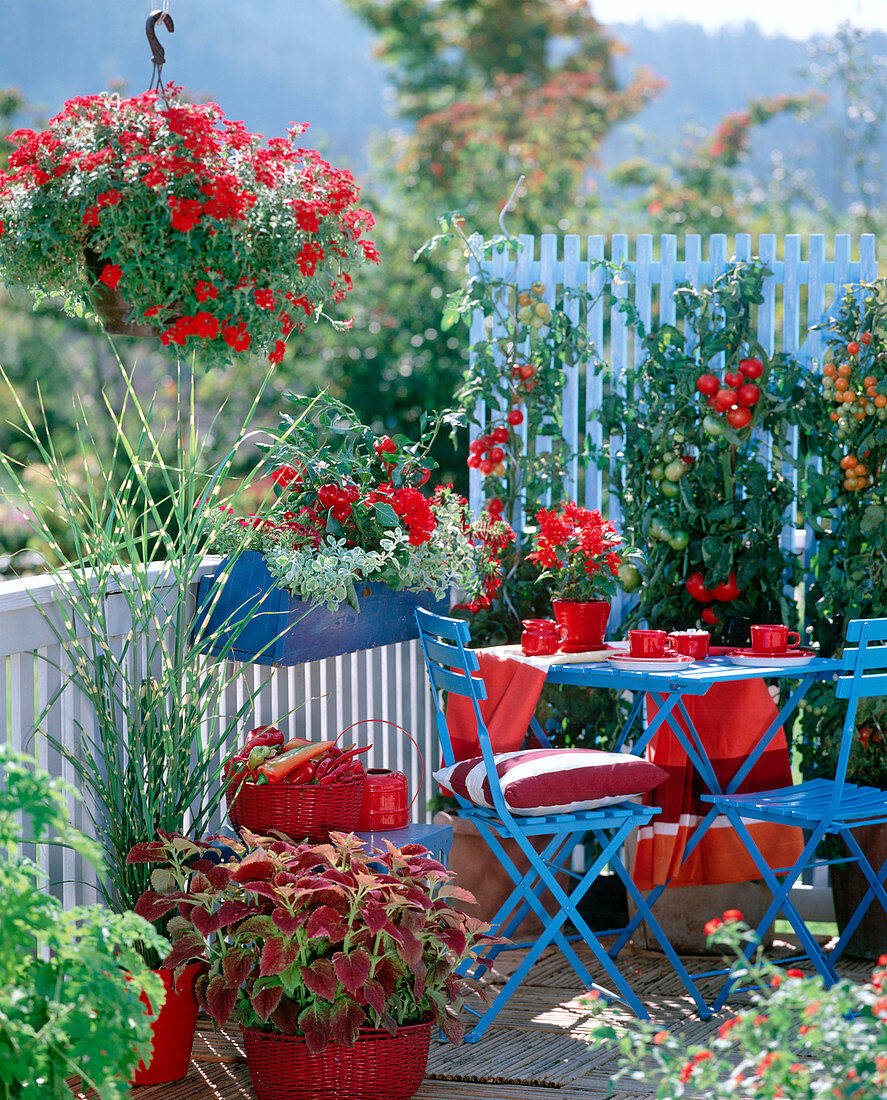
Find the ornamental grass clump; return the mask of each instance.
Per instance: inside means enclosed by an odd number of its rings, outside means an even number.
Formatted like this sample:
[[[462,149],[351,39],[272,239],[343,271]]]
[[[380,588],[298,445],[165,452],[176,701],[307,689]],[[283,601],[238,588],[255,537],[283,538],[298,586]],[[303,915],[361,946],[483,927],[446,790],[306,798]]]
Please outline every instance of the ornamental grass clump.
[[[322,314],[324,303],[341,301],[352,286],[349,271],[363,260],[377,260],[376,248],[361,235],[374,224],[371,215],[357,206],[359,190],[349,172],[332,167],[317,152],[294,144],[307,125],[291,126],[288,138],[264,139],[224,116],[218,105],[185,103],[178,88],[166,87],[167,108],[156,90],[126,99],[107,94],[72,98],[41,133],[22,128],[9,137],[15,147],[0,178],[0,275],[7,285],[21,285],[38,296],[61,295],[69,312],[91,311],[103,290],[119,290],[130,304],[132,322],[150,324],[163,344],[196,353],[206,368],[228,364],[234,356],[261,351],[275,364],[282,359],[288,337]]]
[[[278,584],[305,602],[318,601],[333,609],[345,602],[359,611],[357,587],[378,582],[396,591],[426,591],[443,598],[455,585],[471,600],[489,599],[502,581],[498,553],[514,534],[502,518],[486,513],[477,520],[469,515],[467,501],[447,484],[427,489],[434,463],[428,452],[448,414],[421,417],[422,438],[415,444],[403,436],[380,435],[359,421],[353,410],[325,394],[312,399],[286,394],[295,414],[283,416],[261,470],[270,469],[276,496],[271,505],[252,515],[238,515],[224,502],[215,512],[213,547],[224,554],[246,549],[261,551],[269,571]]]
[[[757,942],[738,911],[731,910],[704,926],[710,943],[725,942],[737,955],[733,973],[741,978],[743,989],[749,984],[757,987],[750,995],[752,1003],[724,1020],[706,1044],[688,1044],[679,1028],[672,1032],[645,1021],[632,1021],[625,1032],[607,1025],[594,1028],[592,1040],[618,1044],[622,1065],[615,1078],[630,1077],[644,1083],[645,1093],[666,1100],[686,1096],[773,1098],[788,1100],[882,1100],[887,1094],[887,956],[881,956],[869,982],[840,980],[826,990],[820,976],[811,977],[794,968],[784,970],[768,960],[759,945],[751,962],[741,957],[745,945]],[[600,1001],[591,1002],[597,1012],[601,1011]]]
[[[156,841],[139,845],[129,854],[129,862],[153,864],[152,886],[136,904],[136,912],[154,922],[175,911],[166,926],[173,946],[163,965],[172,967],[205,954],[209,969],[194,985],[198,1000],[220,1027],[232,1022],[278,1034],[303,1036],[311,1052],[324,1050],[330,1041],[353,1046],[361,1027],[376,1027],[395,1035],[399,1026],[431,1019],[452,1041],[460,1042],[465,1029],[457,1017],[464,993],[480,989],[473,980],[457,976],[456,967],[487,939],[488,925],[450,907],[453,901],[474,902],[472,894],[452,884],[452,876],[422,845],[409,844],[399,849],[389,842],[369,855],[354,834],[332,833],[330,842],[317,845],[258,837],[243,829],[244,843],[225,837],[197,841],[160,832]],[[222,841],[233,853],[226,862],[218,862],[212,841]]]

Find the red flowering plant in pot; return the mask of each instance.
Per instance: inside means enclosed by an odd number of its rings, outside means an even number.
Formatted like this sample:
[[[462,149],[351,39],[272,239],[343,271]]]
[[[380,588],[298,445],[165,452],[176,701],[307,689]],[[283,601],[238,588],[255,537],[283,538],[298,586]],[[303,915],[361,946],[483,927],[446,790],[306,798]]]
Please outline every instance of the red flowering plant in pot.
[[[173,913],[166,927],[173,944],[165,965],[176,967],[191,957],[205,957],[209,970],[195,983],[198,1000],[220,1027],[234,1021],[242,1027],[248,1064],[258,1098],[313,1096],[313,1087],[330,1089],[322,1095],[352,1097],[356,1058],[376,1059],[379,1077],[363,1082],[361,1096],[411,1097],[423,1079],[432,1027],[440,1027],[453,1041],[460,1042],[464,1029],[457,1016],[463,997],[476,984],[457,975],[457,968],[486,938],[488,926],[450,907],[453,900],[474,901],[469,893],[451,884],[452,875],[419,844],[368,852],[352,834],[333,833],[329,844],[296,844],[244,832],[244,842],[224,840],[234,852],[225,863],[213,858],[212,838],[199,842],[167,833],[132,850],[130,860],[155,864],[151,889],[140,898],[135,911],[153,921]]]
[[[127,99],[108,94],[72,98],[41,132],[18,130],[9,139],[16,146],[0,176],[0,276],[7,285],[20,285],[39,296],[62,295],[68,312],[99,311],[117,291],[126,301],[108,331],[157,335],[163,344],[195,352],[206,367],[230,363],[232,356],[263,351],[273,363],[282,359],[287,338],[321,313],[325,302],[341,300],[352,285],[349,270],[364,259],[377,260],[376,249],[363,235],[373,218],[357,206],[359,191],[350,173],[331,166],[314,151],[294,144],[306,125],[293,126],[287,138],[264,139],[225,117],[218,105],[185,103],[179,89],[167,86],[165,102],[155,90]]]
[[[540,509],[536,515],[538,527],[528,559],[541,569],[539,579],[549,583],[552,594],[552,605],[556,620],[567,628],[562,650],[576,652],[602,645],[612,596],[623,583],[620,576],[628,577],[627,569],[638,552],[626,546],[612,523],[604,519],[600,511],[587,509],[569,500],[557,509]]]
[[[428,453],[438,432],[455,417],[449,412],[422,416],[420,441],[414,442],[401,435],[381,435],[358,420],[355,411],[325,393],[312,398],[285,394],[292,411],[282,418],[257,477],[270,467],[275,499],[256,514],[240,517],[224,502],[215,513],[213,548],[225,554],[246,550],[259,550],[274,581],[300,601],[324,603],[332,610],[345,602],[359,611],[358,588],[377,582],[395,591],[431,592],[440,600],[455,586],[471,601],[491,594],[502,580],[497,551],[513,534],[502,518],[485,513],[480,519],[471,518],[466,500],[449,485],[429,486],[435,463]]]

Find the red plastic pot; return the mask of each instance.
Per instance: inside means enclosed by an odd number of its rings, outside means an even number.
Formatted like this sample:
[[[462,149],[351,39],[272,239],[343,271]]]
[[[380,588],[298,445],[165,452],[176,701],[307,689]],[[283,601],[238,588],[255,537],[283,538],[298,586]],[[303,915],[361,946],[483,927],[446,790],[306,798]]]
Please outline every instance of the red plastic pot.
[[[157,1018],[152,1025],[153,1053],[149,1064],[140,1063],[130,1084],[136,1086],[171,1083],[186,1078],[189,1068],[199,1008],[194,992],[194,983],[199,973],[207,968],[205,963],[195,962],[187,965],[173,989],[173,970],[163,968],[153,971],[162,979],[166,992],[166,999]]]
[[[553,600],[552,604],[554,616],[557,622],[566,628],[566,636],[561,645],[561,652],[582,652],[603,647],[607,623],[610,611],[610,603],[606,601],[575,601]]]

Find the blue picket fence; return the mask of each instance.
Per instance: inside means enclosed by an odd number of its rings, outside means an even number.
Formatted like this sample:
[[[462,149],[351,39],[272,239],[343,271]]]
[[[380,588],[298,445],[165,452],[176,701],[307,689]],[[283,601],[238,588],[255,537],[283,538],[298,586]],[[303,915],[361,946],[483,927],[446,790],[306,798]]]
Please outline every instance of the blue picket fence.
[[[572,320],[580,320],[580,299],[564,292],[576,288],[596,296],[610,278],[616,300],[630,297],[646,329],[656,323],[676,324],[674,290],[683,283],[698,288],[709,286],[727,270],[730,260],[760,259],[769,270],[755,319],[757,339],[769,355],[779,351],[795,354],[807,366],[820,361],[826,334],[810,330],[833,314],[847,286],[874,280],[878,275],[875,236],[863,235],[856,246],[849,235],[837,235],[830,243],[822,233],[810,236],[762,234],[754,248],[751,234],[737,234],[731,248],[726,235],[686,236],[681,258],[676,235],[639,235],[634,242],[624,233],[609,238],[601,235],[584,238],[574,235],[521,236],[516,262],[501,250],[482,263],[483,274],[495,281],[509,279],[519,291],[538,281],[545,286],[544,298],[551,308],[562,305]],[[566,495],[600,509],[619,525],[619,500],[608,492],[604,472],[592,465],[581,467],[586,445],[596,448],[602,444],[601,425],[592,415],[600,407],[604,383],[600,375],[577,365],[565,367],[562,434],[571,454],[564,485]],[[644,348],[616,303],[607,314],[604,300],[596,300],[583,318],[598,358],[610,366],[615,387],[630,364],[640,363]],[[811,545],[810,534],[796,528],[796,507],[787,511],[782,544],[789,552],[806,553]],[[471,321],[470,344],[503,335],[502,323],[477,311]],[[476,513],[484,500],[483,476],[471,470],[469,500]],[[604,259],[621,266],[631,277],[613,277],[607,269],[589,262]],[[499,410],[488,410],[481,402],[475,414],[481,424]],[[538,454],[550,449],[550,437],[542,436],[533,441]],[[619,453],[619,438],[609,440],[611,455]],[[473,238],[474,251],[481,256],[483,241]],[[620,621],[622,606],[614,606],[613,622]],[[717,357],[709,365],[716,371],[723,366]],[[471,273],[479,271],[479,261],[471,260]],[[794,478],[794,468],[788,463],[784,471]],[[520,512],[514,518],[517,526],[524,522]],[[766,448],[769,441],[761,436],[759,446]],[[526,423],[520,427],[526,447]]]

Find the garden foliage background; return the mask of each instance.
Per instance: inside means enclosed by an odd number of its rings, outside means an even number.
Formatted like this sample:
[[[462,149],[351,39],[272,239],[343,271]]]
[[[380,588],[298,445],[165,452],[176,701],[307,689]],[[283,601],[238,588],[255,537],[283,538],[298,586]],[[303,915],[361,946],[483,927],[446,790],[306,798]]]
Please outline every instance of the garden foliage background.
[[[453,326],[446,305],[465,277],[465,241],[458,237],[416,257],[442,211],[462,210],[465,229],[493,235],[498,211],[519,175],[525,176],[507,225],[512,233],[674,232],[685,233],[874,232],[887,241],[881,197],[886,176],[879,153],[885,66],[864,30],[845,26],[834,40],[812,48],[807,71],[811,92],[786,91],[737,107],[713,127],[689,127],[684,141],[665,151],[649,136],[638,141],[638,155],[611,161],[610,135],[662,92],[662,81],[651,71],[626,77],[620,47],[587,9],[548,0],[345,0],[349,10],[371,30],[394,91],[392,106],[396,127],[378,137],[371,156],[363,198],[378,218],[374,238],[383,258],[378,271],[362,273],[348,306],[355,323],[347,334],[316,325],[292,343],[262,403],[269,424],[277,420],[277,399],[284,390],[311,391],[324,384],[369,423],[411,434],[423,409],[451,406],[468,362],[467,331]],[[112,351],[91,322],[70,320],[45,302],[34,312],[25,298],[2,290],[0,297],[0,362],[27,401],[43,403],[53,444],[88,476],[88,457],[77,454],[70,392],[93,395],[95,446],[109,446],[114,431],[98,395],[104,388],[114,405],[115,370]],[[865,516],[865,493],[859,493],[821,533],[815,608],[822,645],[837,647],[849,606],[883,611],[871,594],[872,562],[882,562],[884,550]],[[829,137],[839,148],[840,181],[796,170],[790,155],[776,149],[763,170],[750,161],[751,138],[778,120],[793,117],[814,145],[831,124],[824,110],[825,97],[845,106],[839,131]],[[257,392],[266,367],[258,362],[198,378],[198,403],[216,419],[208,447],[223,453],[240,415],[240,396]],[[173,362],[149,344],[134,343],[118,348],[148,392],[158,382],[173,408],[177,377]],[[13,89],[0,94],[0,127],[39,123],[39,112]],[[454,448],[444,439],[435,446],[443,477],[465,487],[465,435]],[[7,506],[0,522],[0,567],[28,542],[24,526]],[[636,381],[652,400],[666,400],[668,365],[652,343],[650,365]],[[772,554],[772,524],[782,501],[776,492],[754,526]],[[25,442],[0,425],[2,449],[28,464],[37,461]],[[628,461],[624,489],[640,507],[635,467]],[[787,413],[794,406],[789,376],[777,396]],[[834,462],[835,439],[823,434],[824,462]],[[824,510],[832,507],[828,477],[818,486]],[[654,543],[651,563],[668,552],[667,539]],[[677,614],[662,592],[656,615]],[[224,88],[211,90],[225,107]]]

